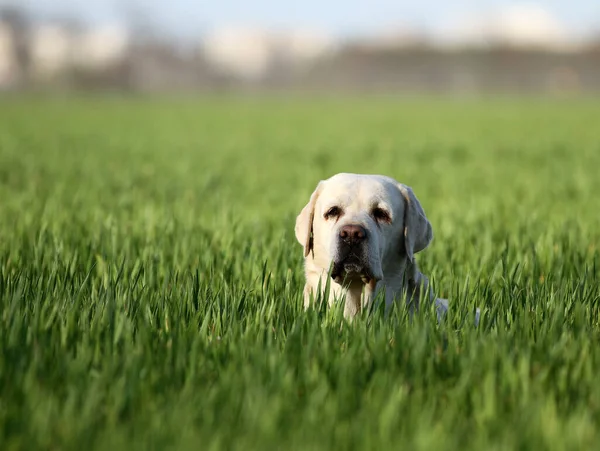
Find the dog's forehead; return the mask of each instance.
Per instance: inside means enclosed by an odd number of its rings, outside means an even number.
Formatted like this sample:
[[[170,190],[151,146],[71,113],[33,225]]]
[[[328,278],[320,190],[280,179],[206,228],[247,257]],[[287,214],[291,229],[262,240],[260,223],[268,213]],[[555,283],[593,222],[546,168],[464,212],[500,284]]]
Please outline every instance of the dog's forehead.
[[[323,194],[323,198],[330,201],[339,202],[345,205],[355,205],[360,206],[361,203],[371,204],[375,202],[384,202],[390,204],[396,204],[400,198],[400,194],[395,180],[385,176],[343,173],[334,176],[327,180],[324,186]]]

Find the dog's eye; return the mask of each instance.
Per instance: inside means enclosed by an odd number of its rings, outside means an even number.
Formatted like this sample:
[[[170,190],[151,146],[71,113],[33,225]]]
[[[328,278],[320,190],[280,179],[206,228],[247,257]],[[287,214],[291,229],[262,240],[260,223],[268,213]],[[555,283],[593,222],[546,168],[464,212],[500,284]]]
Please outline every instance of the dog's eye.
[[[325,219],[329,219],[335,217],[339,217],[341,214],[341,210],[339,207],[335,206],[333,207],[332,207],[328,210],[327,211],[324,216]]]
[[[374,208],[372,212],[373,217],[379,222],[391,222],[391,218],[388,212],[383,209],[379,208]]]

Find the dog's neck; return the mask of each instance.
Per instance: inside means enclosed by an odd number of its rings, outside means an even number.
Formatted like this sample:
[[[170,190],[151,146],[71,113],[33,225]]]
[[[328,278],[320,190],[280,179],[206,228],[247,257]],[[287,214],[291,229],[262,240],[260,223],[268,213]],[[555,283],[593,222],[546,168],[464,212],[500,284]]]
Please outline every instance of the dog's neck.
[[[407,256],[393,263],[392,266],[384,267],[384,284],[388,287],[394,288],[390,290],[386,290],[386,313],[390,308],[394,301],[405,295],[406,297],[406,304],[410,307],[411,311],[418,309],[422,301],[427,302],[433,299],[433,294],[427,277],[421,273],[416,260],[410,261]]]
[[[406,269],[404,273],[404,283],[403,288],[406,292],[407,302],[412,310],[420,307],[421,302],[427,303],[434,299],[433,293],[428,279],[424,274],[419,271],[416,261],[411,262],[407,262]]]

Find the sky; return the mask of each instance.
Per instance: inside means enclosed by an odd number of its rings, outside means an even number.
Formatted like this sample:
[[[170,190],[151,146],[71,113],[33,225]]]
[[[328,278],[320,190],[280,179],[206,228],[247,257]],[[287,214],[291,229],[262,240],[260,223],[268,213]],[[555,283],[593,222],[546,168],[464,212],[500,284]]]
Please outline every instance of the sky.
[[[502,0],[474,0],[468,1],[420,0],[245,0],[0,0],[0,4],[14,4],[25,5],[37,15],[44,16],[69,15],[96,23],[112,23],[120,21],[127,4],[129,9],[142,13],[154,24],[173,36],[188,37],[198,36],[215,29],[227,26],[246,26],[272,28],[302,28],[316,30],[338,37],[369,34],[391,30],[395,27],[412,27],[433,31],[449,26],[469,16],[493,13],[522,2]],[[532,3],[544,8],[569,30],[579,33],[600,30],[600,1],[588,0],[542,0]]]

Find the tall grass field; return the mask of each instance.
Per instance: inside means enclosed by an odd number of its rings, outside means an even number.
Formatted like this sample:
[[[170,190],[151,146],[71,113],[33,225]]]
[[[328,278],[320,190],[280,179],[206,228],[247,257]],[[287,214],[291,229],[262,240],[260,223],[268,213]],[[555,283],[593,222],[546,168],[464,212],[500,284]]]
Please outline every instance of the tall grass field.
[[[486,100],[380,99],[72,99],[4,98],[0,104],[0,450],[11,450],[583,450],[598,449],[600,439],[600,104],[594,100],[490,99]],[[450,300],[450,315],[439,325],[432,310],[423,310],[411,321],[401,305],[387,319],[380,310],[347,324],[340,308],[302,309],[302,248],[294,237],[294,221],[319,180],[340,172],[381,173],[412,186],[433,225],[435,239],[417,258],[423,272],[432,279],[436,292]],[[480,327],[473,326],[474,309],[481,308]]]

